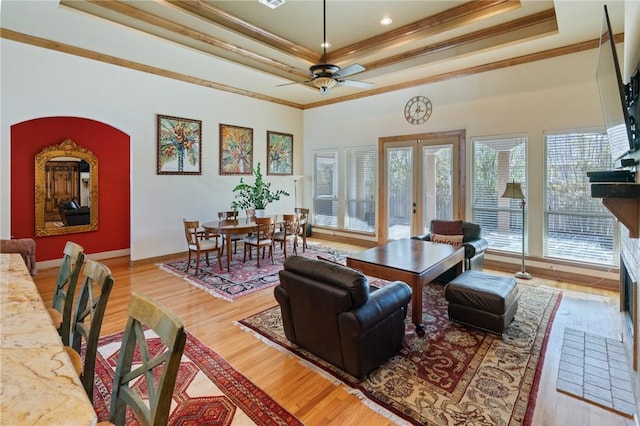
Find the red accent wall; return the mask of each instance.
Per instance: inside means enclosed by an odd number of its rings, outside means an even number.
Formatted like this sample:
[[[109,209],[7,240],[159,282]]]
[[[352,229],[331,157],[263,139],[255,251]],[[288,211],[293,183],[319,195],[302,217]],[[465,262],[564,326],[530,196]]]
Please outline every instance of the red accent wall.
[[[34,238],[36,242],[36,261],[42,261],[61,258],[63,249],[67,241],[73,241],[83,246],[87,254],[130,248],[130,139],[127,134],[107,124],[89,119],[73,117],[45,117],[22,122],[11,126],[11,234],[13,238]],[[88,149],[98,158],[98,174],[98,231],[42,237],[35,237],[35,157],[44,147],[60,143],[67,138]]]

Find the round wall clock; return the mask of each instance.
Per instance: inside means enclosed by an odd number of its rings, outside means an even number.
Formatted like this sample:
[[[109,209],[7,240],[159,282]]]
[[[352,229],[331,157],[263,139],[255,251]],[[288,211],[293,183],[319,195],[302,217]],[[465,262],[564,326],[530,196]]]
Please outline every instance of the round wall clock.
[[[432,103],[427,97],[423,96],[415,96],[409,100],[405,106],[404,111],[404,115],[406,120],[410,123],[416,125],[422,124],[426,122],[429,118],[432,112]]]

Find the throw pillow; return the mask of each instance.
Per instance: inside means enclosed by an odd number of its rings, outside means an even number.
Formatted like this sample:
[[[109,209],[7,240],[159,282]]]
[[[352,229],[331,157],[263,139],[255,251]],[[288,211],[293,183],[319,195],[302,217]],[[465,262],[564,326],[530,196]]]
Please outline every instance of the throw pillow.
[[[451,221],[441,220],[433,220],[431,223],[431,233],[443,235],[462,235],[463,233],[462,220]]]
[[[443,243],[450,244],[457,248],[461,246],[463,241],[463,235],[447,235],[435,234],[431,234],[430,237],[432,242],[439,243]]]

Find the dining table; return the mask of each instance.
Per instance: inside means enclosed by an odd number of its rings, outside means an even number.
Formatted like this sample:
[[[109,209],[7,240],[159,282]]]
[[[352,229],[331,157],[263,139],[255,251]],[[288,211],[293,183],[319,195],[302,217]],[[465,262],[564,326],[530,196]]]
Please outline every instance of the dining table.
[[[60,337],[52,322],[51,318],[31,276],[20,254],[14,253],[0,253],[0,419],[2,424],[25,425],[95,425],[97,421],[96,413],[65,350]]]
[[[227,271],[230,272],[230,267],[232,255],[232,250],[230,249],[232,241],[232,235],[236,234],[248,234],[256,230],[256,225],[252,218],[240,218],[236,219],[232,219],[216,221],[206,222],[202,224],[203,229],[208,232],[223,235],[225,239],[226,253],[226,261]]]

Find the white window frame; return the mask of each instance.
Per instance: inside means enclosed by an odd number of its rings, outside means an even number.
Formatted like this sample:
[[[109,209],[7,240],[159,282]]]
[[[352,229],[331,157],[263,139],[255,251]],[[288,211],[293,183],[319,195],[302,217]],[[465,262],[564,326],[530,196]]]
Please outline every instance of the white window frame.
[[[524,134],[517,134],[513,135],[501,135],[471,138],[472,152],[471,202],[472,222],[479,224],[482,229],[482,235],[489,242],[489,246],[492,250],[516,253],[522,254],[523,226],[525,230],[525,253],[528,253],[527,223],[529,219],[528,208],[525,212],[525,223],[522,223],[522,212],[521,201],[516,199],[506,199],[501,197],[506,187],[506,183],[515,181],[520,183],[525,197],[527,199],[527,174],[528,136]],[[497,159],[499,170],[502,166],[502,173],[496,169],[496,182],[493,188],[486,188],[487,193],[478,194],[479,182],[476,160],[478,144],[495,145],[495,150],[499,152],[505,152],[523,144],[523,159],[512,160],[511,156]],[[495,198],[496,206],[484,206],[477,201],[482,196],[489,196]],[[483,220],[482,215],[491,216],[495,211],[495,219]],[[514,175],[513,166],[513,161],[517,162],[518,168]],[[495,222],[495,226],[490,226],[487,222]],[[507,159],[510,163],[504,164]]]
[[[601,204],[601,199],[590,198],[590,189],[586,171],[579,173],[584,176],[584,187],[574,190],[561,192],[581,193],[588,198],[581,207],[570,210],[551,209],[553,202],[550,198],[549,179],[549,161],[548,142],[550,138],[566,138],[565,144],[572,138],[579,138],[581,134],[588,137],[601,136],[601,142],[605,144],[606,159],[602,157],[601,170],[613,169],[614,164],[610,157],[606,132],[599,130],[566,130],[562,131],[545,132],[543,137],[544,155],[544,177],[543,181],[544,207],[543,256],[547,258],[561,259],[574,262],[591,263],[610,266],[617,266],[619,262],[619,252],[620,228],[614,216]],[[573,222],[590,223],[601,228],[608,227],[611,231],[610,235],[589,233],[587,237],[583,237],[584,233],[569,233],[572,218],[579,218]],[[580,161],[584,160],[584,154],[571,151],[557,158],[568,158],[572,156],[579,156]],[[559,216],[554,223],[561,229],[551,230],[551,216]],[[567,218],[567,228],[562,228],[560,216]],[[581,141],[577,139],[575,149],[579,149],[586,145]],[[611,248],[607,247],[606,240],[611,237]],[[587,212],[583,206],[591,206]],[[571,237],[561,238],[563,234]],[[610,164],[605,160],[611,160]]]
[[[344,150],[345,199],[343,217],[345,230],[362,232],[374,235],[376,231],[377,187],[378,172],[377,167],[377,163],[378,159],[376,146],[365,146],[346,148]],[[358,156],[356,162],[364,162],[371,159],[373,163],[372,176],[366,177],[360,176],[361,167],[353,166],[352,155]],[[351,211],[358,211],[351,218]],[[353,198],[351,194],[356,194]]]
[[[313,225],[316,226],[332,228],[340,228],[340,211],[339,194],[340,172],[339,167],[340,163],[337,149],[314,150],[313,157]],[[319,159],[328,159],[333,158],[332,176],[331,183],[331,191],[325,191],[321,194],[318,194],[319,186],[323,180],[318,177],[318,163]],[[333,214],[327,215],[327,205]],[[323,160],[327,165],[332,161]]]

